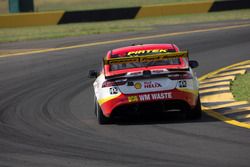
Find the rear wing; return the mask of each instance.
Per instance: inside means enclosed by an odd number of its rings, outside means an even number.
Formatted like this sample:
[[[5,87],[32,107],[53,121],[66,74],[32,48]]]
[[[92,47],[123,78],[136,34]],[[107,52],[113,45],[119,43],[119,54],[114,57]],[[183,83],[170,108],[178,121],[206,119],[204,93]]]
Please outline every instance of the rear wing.
[[[173,52],[163,53],[151,55],[139,56],[137,55],[129,57],[113,58],[109,59],[104,58],[103,63],[104,61],[104,65],[121,64],[131,63],[140,62],[148,62],[164,60],[175,58],[188,58],[188,51],[182,51],[180,52]]]

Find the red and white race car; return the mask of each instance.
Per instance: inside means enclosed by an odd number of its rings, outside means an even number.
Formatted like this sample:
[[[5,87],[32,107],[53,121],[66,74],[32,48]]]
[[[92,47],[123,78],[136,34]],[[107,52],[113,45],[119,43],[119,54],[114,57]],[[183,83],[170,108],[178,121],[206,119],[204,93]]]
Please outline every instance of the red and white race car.
[[[100,72],[93,70],[89,70],[89,78],[96,78],[93,84],[95,98],[95,112],[99,123],[102,124],[108,123],[113,115],[118,112],[129,112],[138,110],[144,106],[150,104],[155,110],[160,109],[163,111],[174,110],[172,109],[183,111],[189,116],[195,118],[201,118],[201,108],[199,95],[197,78],[192,69],[198,66],[198,61],[189,61],[188,52],[186,51],[179,51],[179,48],[173,44],[146,44],[142,45],[136,45],[110,50],[107,54],[102,63],[102,68]]]

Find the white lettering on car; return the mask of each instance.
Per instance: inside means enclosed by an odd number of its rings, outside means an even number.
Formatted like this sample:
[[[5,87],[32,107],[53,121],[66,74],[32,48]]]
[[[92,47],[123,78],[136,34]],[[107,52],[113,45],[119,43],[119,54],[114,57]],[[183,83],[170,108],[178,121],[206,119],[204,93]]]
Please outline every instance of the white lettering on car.
[[[149,94],[145,94],[143,95],[139,95],[140,102],[141,101],[147,101],[151,100],[151,99]]]
[[[172,93],[170,92],[166,92],[162,93],[158,93],[146,94],[139,95],[139,100],[142,101],[158,100],[161,100],[168,99],[172,98]]]
[[[163,93],[151,94],[152,100],[160,100],[172,98],[172,96],[171,92],[167,92],[169,93]]]

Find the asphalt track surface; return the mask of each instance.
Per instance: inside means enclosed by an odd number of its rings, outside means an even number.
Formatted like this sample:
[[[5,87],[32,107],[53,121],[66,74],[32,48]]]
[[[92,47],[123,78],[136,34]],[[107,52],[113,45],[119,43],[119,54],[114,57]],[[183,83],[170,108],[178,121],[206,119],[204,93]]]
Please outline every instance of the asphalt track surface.
[[[250,163],[250,130],[227,124],[204,114],[202,120],[185,120],[180,115],[167,113],[160,116],[141,117],[121,120],[117,120],[114,124],[102,126],[98,125],[93,112],[93,95],[91,87],[93,80],[87,78],[87,70],[98,68],[102,56],[110,49],[135,43],[175,43],[182,49],[189,49],[191,58],[200,61],[200,67],[196,70],[199,77],[218,68],[249,59],[250,55],[250,26],[246,27],[188,34],[142,40],[129,41],[44,53],[0,58],[0,167],[10,166],[25,167],[69,167],[77,167],[108,166],[112,167],[129,166],[136,167],[143,166],[169,166],[188,167],[203,166],[248,167]],[[62,46],[136,36],[145,36],[155,34],[184,31],[250,23],[250,20],[218,23],[208,23],[173,26],[160,26],[154,31],[101,35],[95,35],[76,38],[69,38],[61,40],[54,40],[5,44],[0,44],[0,48],[32,47],[36,48]]]

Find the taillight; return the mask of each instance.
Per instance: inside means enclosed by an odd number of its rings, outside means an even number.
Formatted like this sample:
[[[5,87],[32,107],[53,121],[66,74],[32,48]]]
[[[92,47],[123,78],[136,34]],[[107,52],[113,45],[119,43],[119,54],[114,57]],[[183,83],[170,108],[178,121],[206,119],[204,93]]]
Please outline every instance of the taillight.
[[[102,87],[108,87],[117,86],[116,82],[114,81],[105,81],[104,83],[103,81]]]
[[[122,85],[126,84],[126,81],[124,80],[120,80],[118,81],[107,81],[103,82],[102,87],[109,87]]]
[[[118,86],[121,85],[125,85],[127,81],[116,81],[116,83]]]
[[[174,74],[169,74],[168,77],[169,78],[172,80],[176,80],[187,79],[193,79],[193,76],[189,73],[178,73]]]

